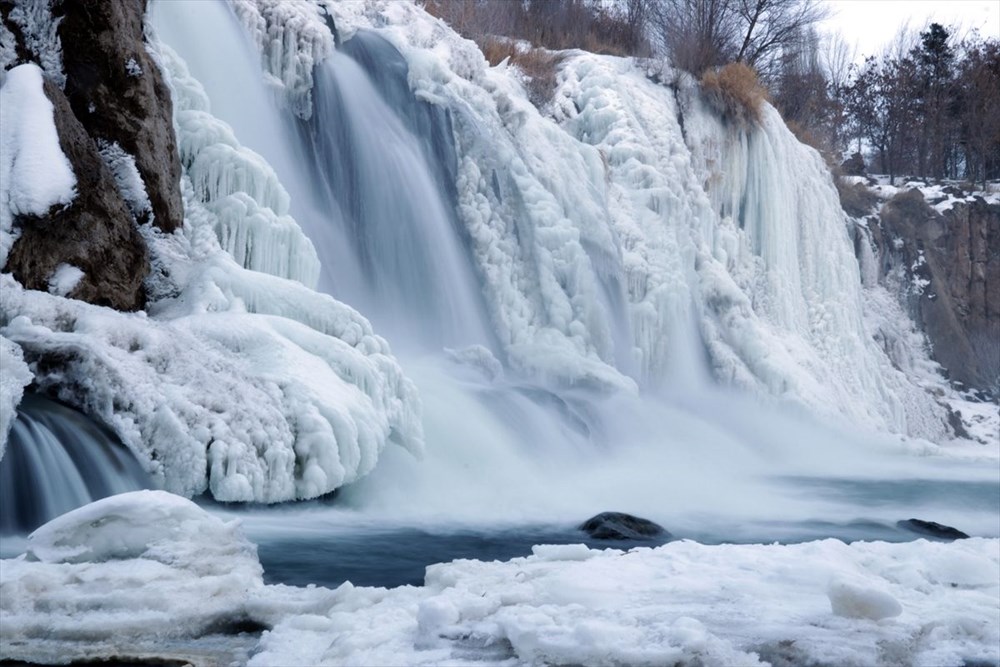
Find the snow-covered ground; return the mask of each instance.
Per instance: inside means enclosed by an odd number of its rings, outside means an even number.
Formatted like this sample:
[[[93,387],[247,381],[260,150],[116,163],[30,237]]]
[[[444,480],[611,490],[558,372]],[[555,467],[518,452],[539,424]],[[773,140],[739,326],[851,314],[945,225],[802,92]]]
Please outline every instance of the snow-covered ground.
[[[0,565],[0,658],[64,663],[74,659],[169,654],[231,628],[268,627],[251,651],[250,665],[391,665],[530,664],[627,665],[701,664],[722,665],[804,664],[936,666],[1000,661],[1000,539],[971,539],[942,544],[923,540],[902,544],[820,541],[797,545],[701,545],[683,540],[655,548],[592,550],[582,545],[535,546],[532,555],[507,562],[458,561],[429,566],[423,587],[361,588],[346,583],[335,590],[265,585],[255,551],[235,522],[225,523],[188,501],[163,492],[141,491],[101,500],[50,522],[29,537],[25,554]]]

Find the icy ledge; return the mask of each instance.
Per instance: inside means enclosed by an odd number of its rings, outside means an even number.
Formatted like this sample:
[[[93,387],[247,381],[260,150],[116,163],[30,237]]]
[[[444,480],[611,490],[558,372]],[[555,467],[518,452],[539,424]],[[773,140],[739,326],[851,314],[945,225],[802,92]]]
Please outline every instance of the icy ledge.
[[[595,551],[582,545],[536,546],[532,556],[501,562],[458,561],[429,567],[424,587],[360,588],[347,583],[335,590],[264,585],[254,548],[241,534],[236,523],[224,523],[188,501],[162,492],[142,491],[101,500],[48,523],[29,537],[27,553],[0,566],[0,659],[52,661],[134,655],[168,641],[190,640],[242,623],[272,628],[261,636],[250,664],[545,664],[613,665],[722,664],[954,665],[1000,661],[1000,630],[995,619],[1000,597],[1000,540],[972,539],[951,543],[844,543],[828,540],[798,545],[701,545],[683,540],[653,549]]]

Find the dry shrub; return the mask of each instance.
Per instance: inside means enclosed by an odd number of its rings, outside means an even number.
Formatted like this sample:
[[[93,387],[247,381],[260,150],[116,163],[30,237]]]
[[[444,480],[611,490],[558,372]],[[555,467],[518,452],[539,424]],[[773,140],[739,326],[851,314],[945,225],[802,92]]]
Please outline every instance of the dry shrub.
[[[479,42],[481,50],[492,67],[509,57],[509,63],[518,67],[528,79],[527,90],[530,99],[535,106],[540,107],[550,100],[555,89],[557,67],[564,57],[560,54],[536,48],[520,49],[516,43],[510,40],[491,37],[487,37]]]
[[[763,103],[768,99],[767,91],[760,83],[754,70],[743,63],[731,63],[720,68],[706,71],[703,75],[701,81],[702,90],[710,102],[726,117],[745,125],[751,122],[760,122]]]

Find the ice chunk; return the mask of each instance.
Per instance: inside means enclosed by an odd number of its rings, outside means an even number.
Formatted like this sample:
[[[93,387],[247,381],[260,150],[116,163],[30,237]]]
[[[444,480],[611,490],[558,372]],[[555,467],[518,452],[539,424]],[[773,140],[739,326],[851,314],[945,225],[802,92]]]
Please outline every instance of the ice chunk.
[[[888,593],[861,582],[838,579],[831,582],[828,589],[828,595],[833,613],[839,616],[850,618],[860,618],[878,620],[898,616],[902,613],[902,608],[898,600]]]

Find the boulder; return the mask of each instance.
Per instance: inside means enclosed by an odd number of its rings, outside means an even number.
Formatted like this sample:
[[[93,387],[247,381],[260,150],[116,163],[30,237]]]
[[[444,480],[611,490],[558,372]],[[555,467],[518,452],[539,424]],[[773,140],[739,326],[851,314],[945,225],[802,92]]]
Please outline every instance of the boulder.
[[[670,533],[661,526],[650,520],[619,512],[603,512],[589,519],[578,527],[594,539],[623,540],[646,540],[654,537],[667,538],[671,537]]]
[[[955,528],[934,522],[911,518],[911,519],[898,521],[896,525],[898,528],[922,535],[939,539],[951,541],[958,539],[965,539],[971,536]]]

